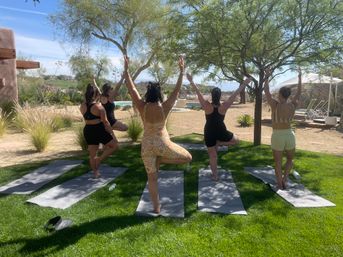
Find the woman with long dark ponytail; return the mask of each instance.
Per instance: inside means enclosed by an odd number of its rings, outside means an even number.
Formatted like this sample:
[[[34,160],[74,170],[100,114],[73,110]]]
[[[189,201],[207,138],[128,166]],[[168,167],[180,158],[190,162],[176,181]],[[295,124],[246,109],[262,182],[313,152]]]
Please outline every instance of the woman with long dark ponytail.
[[[85,139],[88,145],[89,157],[90,165],[96,179],[100,176],[99,167],[101,162],[110,155],[117,149],[117,142],[115,139],[112,129],[108,120],[107,119],[105,110],[102,105],[98,102],[100,95],[100,91],[94,82],[93,84],[88,84],[86,89],[85,96],[85,102],[82,103],[80,107],[81,114],[83,115],[85,122],[85,126],[83,131]],[[103,153],[99,156],[97,156],[98,149],[101,142],[105,147]]]
[[[234,93],[230,96],[228,100],[222,103],[220,102],[221,96],[221,92],[220,88],[216,87],[212,89],[211,93],[212,97],[212,102],[206,101],[198,88],[193,81],[191,74],[187,74],[187,78],[195,91],[198,97],[201,107],[205,111],[206,121],[204,129],[204,137],[205,143],[207,147],[210,160],[210,166],[212,173],[212,180],[218,180],[217,167],[217,150],[218,146],[223,145],[233,145],[238,143],[238,137],[231,132],[227,130],[224,121],[225,115],[230,106],[232,105],[235,99],[250,81],[250,78],[246,79]]]

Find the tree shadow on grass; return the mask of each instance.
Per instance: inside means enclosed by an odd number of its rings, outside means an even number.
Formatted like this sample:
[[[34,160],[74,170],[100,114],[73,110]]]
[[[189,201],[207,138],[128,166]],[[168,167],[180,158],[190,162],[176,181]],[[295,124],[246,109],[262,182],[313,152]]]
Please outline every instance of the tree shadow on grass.
[[[18,251],[23,254],[40,254],[44,255],[56,253],[71,245],[75,244],[86,235],[89,233],[98,234],[102,234],[114,232],[118,230],[133,226],[142,224],[150,221],[154,218],[131,216],[113,216],[111,217],[105,217],[101,218],[65,229],[39,238],[21,238],[0,243],[1,248],[9,245],[22,244],[25,245]]]

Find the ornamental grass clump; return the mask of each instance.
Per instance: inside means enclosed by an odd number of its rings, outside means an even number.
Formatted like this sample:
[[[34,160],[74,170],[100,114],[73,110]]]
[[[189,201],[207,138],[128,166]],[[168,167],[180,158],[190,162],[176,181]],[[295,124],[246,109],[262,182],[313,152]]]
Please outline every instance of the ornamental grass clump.
[[[237,121],[241,127],[249,127],[254,123],[254,119],[252,118],[253,117],[247,114],[246,114],[239,116],[237,119]]]
[[[139,138],[141,135],[143,131],[143,126],[139,118],[135,115],[133,117],[132,115],[128,123],[128,128],[127,132],[128,136],[132,141],[132,142],[136,142]]]

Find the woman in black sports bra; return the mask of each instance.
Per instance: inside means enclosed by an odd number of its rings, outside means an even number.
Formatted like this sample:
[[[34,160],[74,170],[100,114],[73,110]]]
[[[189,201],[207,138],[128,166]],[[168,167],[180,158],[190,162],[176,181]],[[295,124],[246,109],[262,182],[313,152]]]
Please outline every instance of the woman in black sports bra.
[[[123,82],[124,78],[124,76],[122,76],[120,80],[117,84],[115,88],[113,89],[109,83],[105,83],[102,87],[102,94],[100,98],[100,102],[101,102],[106,111],[107,118],[113,130],[123,131],[127,131],[128,128],[127,125],[116,119],[114,114],[115,106],[114,100],[119,94],[119,90]]]
[[[187,73],[187,78],[194,90],[195,90],[202,108],[205,111],[206,121],[204,129],[204,137],[205,143],[207,147],[210,160],[210,165],[212,173],[212,177],[214,180],[218,180],[217,167],[217,147],[221,145],[233,145],[238,143],[238,139],[236,135],[229,131],[227,129],[224,122],[225,115],[227,111],[234,101],[235,99],[244,88],[251,81],[250,78],[246,79],[235,92],[231,95],[227,101],[220,103],[221,94],[221,90],[217,87],[213,88],[211,92],[212,98],[212,102],[205,100],[203,96],[200,92],[198,88],[194,83],[191,75]]]
[[[118,146],[113,133],[112,129],[108,120],[107,119],[105,110],[101,104],[98,101],[100,94],[100,90],[93,84],[88,84],[85,95],[85,102],[81,103],[80,110],[84,118],[86,124],[83,131],[85,139],[88,145],[89,156],[90,160],[90,165],[93,171],[95,179],[100,176],[99,167],[101,162],[110,155],[116,150]],[[100,143],[106,146],[103,152],[100,156],[97,156],[97,152],[99,148]]]

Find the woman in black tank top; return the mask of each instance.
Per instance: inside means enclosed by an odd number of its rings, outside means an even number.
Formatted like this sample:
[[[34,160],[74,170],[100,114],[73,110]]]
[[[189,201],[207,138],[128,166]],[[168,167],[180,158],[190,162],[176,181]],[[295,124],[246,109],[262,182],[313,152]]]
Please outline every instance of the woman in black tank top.
[[[88,84],[85,95],[85,102],[81,104],[80,109],[86,123],[83,131],[84,137],[86,141],[88,146],[90,165],[94,174],[94,178],[98,178],[100,175],[99,167],[101,162],[110,155],[111,155],[113,151],[117,149],[117,142],[114,137],[112,129],[107,119],[105,110],[102,106],[98,101],[100,95],[100,91],[95,84]],[[103,153],[99,156],[97,156],[98,149],[100,143],[104,145],[104,149]]]
[[[113,89],[109,83],[105,83],[102,88],[102,94],[100,98],[100,100],[102,104],[106,111],[106,114],[112,128],[112,129],[120,131],[127,131],[128,128],[127,125],[116,119],[114,114],[115,106],[114,100],[119,94],[119,90],[123,82],[124,78],[123,75],[120,80],[117,84],[115,88]]]
[[[217,87],[213,88],[211,92],[212,98],[212,102],[205,100],[203,96],[200,92],[198,88],[194,83],[191,75],[187,73],[187,77],[191,85],[195,91],[197,95],[202,108],[205,112],[206,121],[204,129],[204,139],[208,150],[210,161],[210,165],[212,173],[212,177],[214,180],[218,180],[217,165],[217,150],[218,146],[225,145],[233,145],[238,143],[238,138],[232,132],[228,131],[224,122],[225,115],[230,106],[232,105],[235,99],[250,81],[250,79],[246,79],[234,93],[230,96],[228,100],[222,103],[220,102],[221,94],[221,90]]]

